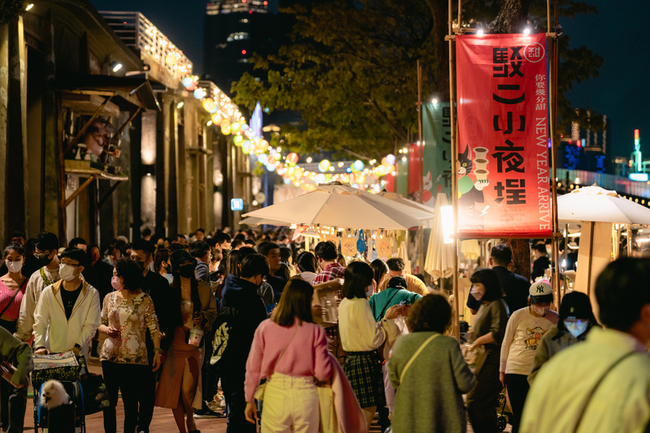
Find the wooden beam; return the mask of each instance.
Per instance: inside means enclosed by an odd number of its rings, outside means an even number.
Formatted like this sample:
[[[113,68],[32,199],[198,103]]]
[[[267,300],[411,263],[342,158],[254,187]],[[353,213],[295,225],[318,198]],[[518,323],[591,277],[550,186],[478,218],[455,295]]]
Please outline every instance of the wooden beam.
[[[118,129],[114,135],[114,137],[119,137],[127,126],[132,122],[142,109],[142,107],[138,107],[137,109],[122,126]]]
[[[66,209],[68,205],[70,205],[75,198],[96,179],[95,175],[91,175],[84,183],[73,192],[70,196],[66,198],[65,203],[65,204]]]
[[[101,207],[110,197],[115,190],[119,187],[122,182],[123,181],[118,181],[110,187],[110,188],[102,198],[98,201],[97,205],[97,209],[101,208]]]
[[[78,143],[85,133],[88,128],[96,118],[101,112],[107,104],[111,100],[113,96],[111,95],[105,99],[103,103],[98,107],[91,117],[84,125],[74,138],[68,144],[63,154],[65,155],[67,152],[71,150],[74,145]]]

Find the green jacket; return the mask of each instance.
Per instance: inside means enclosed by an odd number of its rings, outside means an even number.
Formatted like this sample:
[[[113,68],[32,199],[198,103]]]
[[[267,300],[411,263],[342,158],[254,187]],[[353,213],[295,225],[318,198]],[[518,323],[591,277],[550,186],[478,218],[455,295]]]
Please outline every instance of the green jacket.
[[[0,362],[7,362],[15,366],[16,370],[12,377],[12,382],[18,384],[28,386],[29,382],[29,373],[33,370],[32,351],[29,345],[20,341],[4,328],[0,326]]]
[[[407,300],[410,306],[411,305],[423,296],[405,289],[393,288],[388,288],[370,297],[369,302],[373,315],[373,316],[377,322],[383,318],[387,309],[392,306],[399,304],[402,300]]]

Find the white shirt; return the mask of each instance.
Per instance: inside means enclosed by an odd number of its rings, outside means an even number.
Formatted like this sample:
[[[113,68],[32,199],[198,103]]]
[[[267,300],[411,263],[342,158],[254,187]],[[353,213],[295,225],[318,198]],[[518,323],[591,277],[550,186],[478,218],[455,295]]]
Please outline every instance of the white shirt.
[[[30,339],[33,333],[34,319],[34,313],[42,292],[45,287],[58,281],[59,279],[59,272],[58,267],[53,270],[49,270],[46,266],[34,272],[30,278],[25,289],[25,293],[20,308],[20,312],[17,324],[17,329],[14,336],[22,341],[26,341]],[[41,275],[41,269],[44,270],[45,275],[48,279],[50,283],[46,284]]]
[[[379,322],[375,322],[372,311],[366,298],[356,298],[350,299],[344,298],[339,307],[339,332],[342,346],[345,351],[350,352],[363,352],[372,351],[379,348],[386,339],[392,341],[396,338],[399,331],[397,327],[392,320],[383,319]]]
[[[310,284],[313,285],[313,281],[317,274],[312,272],[306,271],[305,272],[301,272],[299,275],[301,278]]]
[[[598,387],[585,412],[578,433],[643,433],[650,418],[650,359],[646,347],[630,335],[622,332],[594,327],[590,331],[585,341],[565,349],[549,360],[539,371],[527,396],[520,431],[524,433],[574,433],[578,417],[588,395],[607,370],[619,359],[627,353],[636,352],[610,371]]]
[[[543,317],[536,317],[530,311],[530,307],[525,307],[514,312],[508,321],[501,348],[500,365],[499,371],[508,374],[518,374],[528,376],[531,370],[537,348],[542,338],[551,327],[557,324],[559,318],[556,312],[550,311]]]

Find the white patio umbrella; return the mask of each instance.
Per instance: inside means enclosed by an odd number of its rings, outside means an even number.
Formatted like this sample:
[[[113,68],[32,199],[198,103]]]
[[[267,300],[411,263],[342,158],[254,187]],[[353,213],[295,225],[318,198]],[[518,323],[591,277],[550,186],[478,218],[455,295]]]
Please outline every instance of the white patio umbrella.
[[[252,217],[275,222],[283,222],[287,225],[292,224],[316,225],[375,230],[383,229],[390,230],[403,230],[422,225],[422,221],[411,215],[422,216],[423,212],[388,199],[353,188],[350,186],[334,182],[329,184],[319,185],[315,190],[290,200],[275,204],[243,215],[247,218]]]
[[[643,224],[650,225],[650,209],[619,196],[616,191],[607,190],[594,185],[575,190],[570,193],[559,196],[557,200],[558,204],[558,219],[562,222],[600,222],[626,224]]]
[[[413,216],[425,222],[424,227],[431,228],[433,220],[435,214],[435,210],[426,205],[417,202],[403,197],[402,194],[384,191],[378,194],[380,196],[396,202],[397,203],[413,208],[411,216]]]
[[[431,234],[430,235],[424,269],[428,273],[434,278],[438,279],[442,277],[446,278],[453,274],[453,258],[452,243],[444,244],[443,221],[441,207],[448,206],[446,193],[440,192],[437,195]]]

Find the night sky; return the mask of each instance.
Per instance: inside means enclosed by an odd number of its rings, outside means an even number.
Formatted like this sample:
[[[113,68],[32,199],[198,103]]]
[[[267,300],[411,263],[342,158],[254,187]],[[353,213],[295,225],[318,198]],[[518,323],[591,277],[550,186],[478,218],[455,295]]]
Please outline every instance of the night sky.
[[[629,0],[622,2],[607,0],[587,0],[598,8],[599,14],[579,15],[574,21],[564,18],[560,19],[565,35],[569,36],[573,47],[585,45],[605,59],[598,78],[592,79],[574,87],[568,96],[574,106],[591,108],[602,114],[606,114],[613,131],[608,136],[608,146],[613,146],[612,156],[629,156],[633,148],[633,129],[640,129],[642,151],[650,158],[650,111],[648,107],[650,96],[650,86],[646,80],[650,67],[647,47],[650,40],[646,20],[650,15],[650,0]],[[142,13],[182,50],[194,64],[195,73],[200,75],[203,71],[202,47],[203,35],[203,21],[207,0],[90,0],[98,10],[131,11],[136,10]]]

